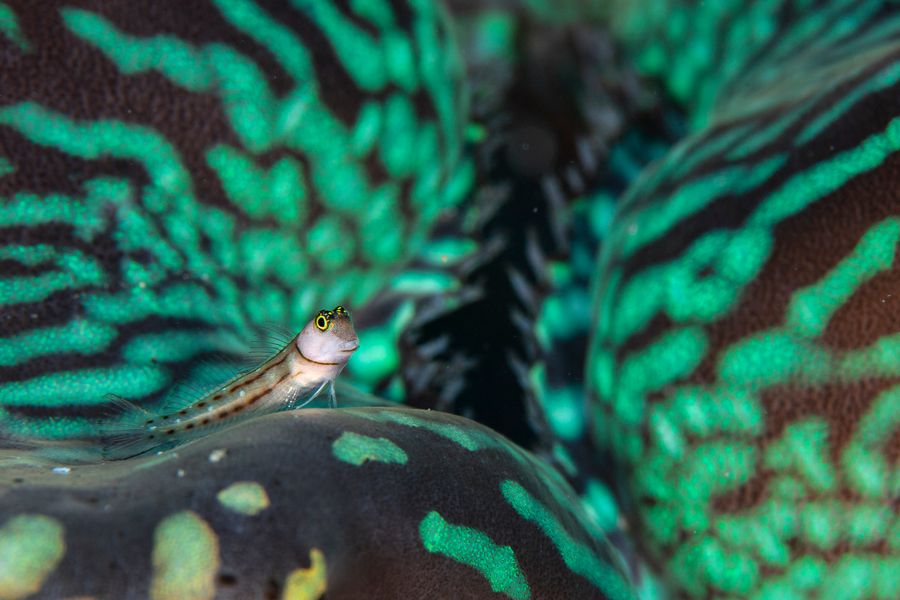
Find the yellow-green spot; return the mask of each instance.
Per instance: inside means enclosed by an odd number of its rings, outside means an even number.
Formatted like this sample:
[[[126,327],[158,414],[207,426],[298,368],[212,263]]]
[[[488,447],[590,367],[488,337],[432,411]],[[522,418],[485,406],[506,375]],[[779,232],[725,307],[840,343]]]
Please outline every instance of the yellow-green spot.
[[[405,464],[408,458],[405,452],[398,446],[386,438],[375,438],[351,432],[345,432],[332,443],[332,452],[337,459],[360,467],[366,461],[374,461],[388,463]]]
[[[250,516],[256,515],[270,506],[270,500],[265,489],[257,482],[244,481],[234,483],[218,493],[217,498],[222,505],[236,512]]]
[[[183,511],[165,518],[157,527],[154,534],[154,544],[152,557],[153,571],[150,593],[152,600],[204,600],[213,598],[215,594],[215,577],[220,565],[218,538],[207,523],[192,511]]]
[[[304,569],[297,569],[291,572],[287,578],[281,600],[317,600],[327,591],[327,577],[325,557],[319,549],[313,548],[310,552],[311,567]]]
[[[472,528],[448,523],[437,511],[430,511],[421,522],[419,530],[423,545],[429,552],[440,554],[476,569],[487,579],[493,591],[503,593],[514,600],[527,600],[531,597],[530,588],[511,547],[498,545],[485,533]]]
[[[63,527],[57,520],[47,516],[26,514],[10,518],[0,529],[0,597],[4,600],[14,600],[32,595],[40,590],[45,580],[57,566],[62,558],[65,550]]]

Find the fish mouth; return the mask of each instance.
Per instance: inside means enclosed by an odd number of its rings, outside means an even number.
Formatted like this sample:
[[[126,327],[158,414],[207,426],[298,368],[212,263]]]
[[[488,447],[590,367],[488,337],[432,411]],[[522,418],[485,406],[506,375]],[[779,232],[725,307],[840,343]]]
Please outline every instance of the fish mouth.
[[[341,351],[339,352],[346,353],[351,353],[358,349],[359,347],[359,343],[357,343],[351,347],[339,350]]]

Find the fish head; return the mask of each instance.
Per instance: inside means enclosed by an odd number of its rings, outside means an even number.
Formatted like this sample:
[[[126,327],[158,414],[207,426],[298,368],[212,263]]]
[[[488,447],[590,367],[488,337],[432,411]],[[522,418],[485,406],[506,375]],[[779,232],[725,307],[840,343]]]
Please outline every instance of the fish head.
[[[302,355],[309,360],[321,363],[334,364],[342,364],[347,362],[352,354],[359,346],[359,339],[355,330],[350,312],[342,306],[338,306],[331,310],[320,310],[306,325],[297,336],[296,341],[297,346]]]

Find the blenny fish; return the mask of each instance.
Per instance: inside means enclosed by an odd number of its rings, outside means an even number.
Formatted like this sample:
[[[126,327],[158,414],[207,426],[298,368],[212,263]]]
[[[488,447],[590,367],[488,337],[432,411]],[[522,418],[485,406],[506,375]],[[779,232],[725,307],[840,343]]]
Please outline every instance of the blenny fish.
[[[337,407],[333,383],[360,344],[350,313],[341,305],[331,310],[320,310],[288,344],[258,367],[248,372],[240,374],[187,406],[157,414],[120,398],[113,399],[123,414],[133,415],[125,427],[119,425],[110,429],[105,454],[108,458],[121,458],[124,450],[129,450],[128,456],[133,456],[136,448],[142,453],[158,447],[171,447],[216,428],[235,423],[239,415],[258,414],[302,407],[327,390],[330,407]]]

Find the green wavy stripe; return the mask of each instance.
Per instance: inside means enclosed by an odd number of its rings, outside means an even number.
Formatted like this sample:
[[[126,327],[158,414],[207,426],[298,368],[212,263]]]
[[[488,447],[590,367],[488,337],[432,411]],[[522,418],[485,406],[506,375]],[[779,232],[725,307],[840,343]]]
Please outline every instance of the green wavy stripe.
[[[569,569],[588,580],[611,600],[623,600],[635,598],[629,585],[615,569],[600,559],[586,546],[574,540],[550,510],[536,499],[516,481],[506,480],[501,483],[500,488],[505,499],[521,517],[536,524],[551,541],[559,552],[564,562]]]
[[[493,591],[502,593],[515,600],[529,600],[531,596],[530,588],[511,547],[498,545],[485,533],[468,527],[450,524],[437,511],[430,511],[420,523],[419,531],[422,542],[427,551],[444,555],[451,559],[474,568],[488,580]]]

